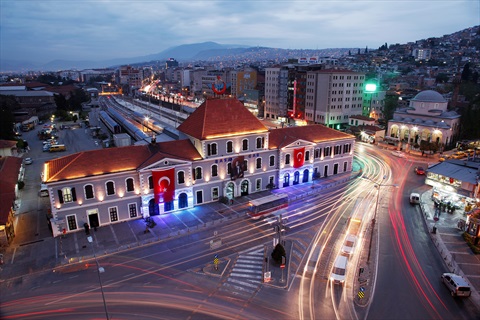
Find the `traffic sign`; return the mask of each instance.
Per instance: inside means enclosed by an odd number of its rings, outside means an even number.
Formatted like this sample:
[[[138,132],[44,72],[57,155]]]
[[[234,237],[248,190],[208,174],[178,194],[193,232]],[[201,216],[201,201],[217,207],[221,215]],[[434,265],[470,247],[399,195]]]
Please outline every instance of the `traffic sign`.
[[[285,264],[281,264],[280,267],[280,268],[284,269],[282,268],[285,268]]]
[[[360,299],[364,298],[365,295],[364,292],[360,291],[359,290],[358,294],[357,294]]]
[[[362,286],[361,288],[360,286],[360,291],[363,292],[365,292],[365,288]]]

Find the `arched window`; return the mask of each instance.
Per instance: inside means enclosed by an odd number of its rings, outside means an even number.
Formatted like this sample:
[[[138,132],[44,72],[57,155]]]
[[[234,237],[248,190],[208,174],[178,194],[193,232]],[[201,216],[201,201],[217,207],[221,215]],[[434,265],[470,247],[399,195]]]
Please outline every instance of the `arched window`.
[[[178,184],[182,184],[185,183],[185,175],[184,171],[178,171],[177,176],[177,182]]]
[[[227,153],[233,153],[233,142],[231,141],[227,141]]]
[[[256,148],[258,149],[262,149],[264,146],[264,137],[257,137],[256,140]]]
[[[306,151],[305,154],[305,161],[309,161],[310,159],[309,160],[310,156],[310,151]]]
[[[197,167],[196,169],[195,167],[195,180],[202,179],[202,169],[201,167]]]
[[[272,154],[269,158],[269,166],[272,167],[275,165],[275,156],[273,155]]]
[[[248,149],[248,139],[243,139],[242,142],[242,149],[243,151],[247,151]]]
[[[214,177],[218,176],[218,167],[215,163],[213,166],[212,164],[211,171],[211,176]]]
[[[92,199],[96,196],[94,196],[93,185],[85,185],[84,187],[85,199]]]
[[[148,178],[149,189],[153,189],[153,178],[154,177],[150,176]]]
[[[134,190],[134,179],[132,178],[127,178],[126,181],[126,191],[129,192],[133,192]]]
[[[290,154],[286,154],[285,157],[285,165],[289,165],[290,163]]]
[[[257,158],[256,161],[256,169],[261,169],[262,165],[262,158]]]
[[[112,181],[108,181],[106,184],[106,194],[109,195],[114,195],[115,193],[115,189],[114,182]]]

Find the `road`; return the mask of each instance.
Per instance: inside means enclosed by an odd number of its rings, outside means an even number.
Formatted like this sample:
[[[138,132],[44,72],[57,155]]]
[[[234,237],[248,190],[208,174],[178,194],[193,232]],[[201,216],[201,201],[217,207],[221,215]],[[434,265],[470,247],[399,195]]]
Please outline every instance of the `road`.
[[[427,190],[424,184],[424,176],[419,176],[414,173],[414,166],[426,164],[399,158],[393,158],[377,149],[367,145],[369,153],[384,157],[385,161],[392,169],[392,182],[398,184],[399,188],[394,191],[384,187],[380,192],[380,199],[378,211],[379,236],[378,269],[374,298],[366,313],[368,319],[474,319],[478,317],[472,303],[467,299],[452,298],[449,292],[440,281],[440,275],[447,270],[445,263],[429,238],[422,215],[418,207],[409,205],[408,196],[413,191]],[[386,201],[386,193],[392,193],[391,201]]]

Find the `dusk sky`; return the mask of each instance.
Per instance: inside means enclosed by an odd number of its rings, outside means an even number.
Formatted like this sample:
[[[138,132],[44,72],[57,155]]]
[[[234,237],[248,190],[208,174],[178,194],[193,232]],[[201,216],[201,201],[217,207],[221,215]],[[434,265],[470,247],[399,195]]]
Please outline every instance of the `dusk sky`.
[[[55,59],[100,61],[115,58],[126,58],[158,53],[173,46],[211,41],[223,44],[235,44],[274,47],[289,49],[368,48],[376,49],[383,44],[405,43],[430,37],[438,37],[480,24],[480,0],[474,0],[377,0],[368,1],[340,0],[333,1],[317,0],[237,0],[223,1],[131,0],[0,0],[0,60],[25,60],[38,63],[46,63]]]

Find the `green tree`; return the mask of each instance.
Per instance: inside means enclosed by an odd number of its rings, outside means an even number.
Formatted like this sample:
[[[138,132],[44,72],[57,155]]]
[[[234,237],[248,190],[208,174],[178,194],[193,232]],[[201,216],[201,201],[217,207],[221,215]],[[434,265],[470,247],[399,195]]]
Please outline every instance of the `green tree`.
[[[398,96],[395,94],[386,94],[384,101],[384,109],[383,111],[384,119],[388,121],[388,120],[393,119],[393,115],[395,111],[398,106]]]
[[[20,108],[20,106],[13,96],[0,95],[0,139],[7,140],[13,140],[15,136],[14,135],[14,123],[15,121],[13,113],[14,110]]]

